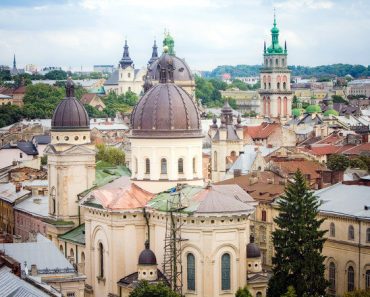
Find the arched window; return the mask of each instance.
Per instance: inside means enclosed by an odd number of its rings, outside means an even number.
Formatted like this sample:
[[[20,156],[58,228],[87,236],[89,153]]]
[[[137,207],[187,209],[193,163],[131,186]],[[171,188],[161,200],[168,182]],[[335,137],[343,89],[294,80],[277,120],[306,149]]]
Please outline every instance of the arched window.
[[[266,222],[266,211],[264,210],[262,210],[262,221]]]
[[[193,254],[192,253],[188,253],[190,254],[187,254],[187,289],[193,291],[195,291],[195,258]]]
[[[285,66],[285,59],[283,57],[282,62],[282,66]]]
[[[266,83],[264,83],[264,89],[268,88],[267,87]]]
[[[85,263],[85,255],[83,251],[81,254],[81,263]]]
[[[215,150],[214,155],[214,161],[213,159],[214,163],[214,171],[217,171],[217,161],[218,163],[217,158],[217,153]]]
[[[167,160],[164,158],[162,158],[161,161],[161,174],[167,174]]]
[[[332,223],[330,223],[330,232],[329,233],[330,237],[335,237],[335,225],[332,221]]]
[[[222,290],[230,290],[231,288],[230,265],[231,267],[230,260],[230,255],[227,253],[226,253],[222,255],[221,260],[221,275],[222,279],[221,286]]]
[[[99,243],[99,249],[98,247],[99,257],[99,277],[104,277],[104,251],[103,244],[101,243]]]
[[[196,168],[196,159],[194,156],[193,161],[193,173],[196,174],[197,173]]]
[[[276,66],[278,66],[278,60],[277,58],[275,62]]]
[[[365,287],[366,289],[370,289],[370,270],[366,270],[365,281],[366,282],[365,285],[366,285]]]
[[[347,291],[352,292],[350,291],[354,291],[354,270],[352,266],[350,266],[348,267],[347,278]]]
[[[278,82],[277,85],[277,89],[280,89],[280,82]]]
[[[335,294],[336,292],[336,267],[334,263],[332,262],[330,262],[329,267],[329,289],[331,294]]]
[[[348,239],[350,240],[354,240],[355,237],[354,232],[354,228],[351,224],[348,228]]]
[[[262,297],[262,293],[261,292],[257,292],[256,295],[256,297]]]
[[[60,250],[62,254],[63,252],[63,245],[60,245]]]
[[[367,228],[366,233],[366,241],[369,242],[370,242],[370,228]]]
[[[184,167],[183,158],[179,158],[181,159],[178,159],[178,173],[183,174],[184,172]]]
[[[285,91],[286,87],[286,82],[283,82],[283,88]]]
[[[135,157],[134,161],[135,159],[135,164],[134,162],[135,166],[135,171],[134,171],[136,175],[138,172],[138,161],[136,157]]]
[[[147,158],[145,160],[145,174],[150,174],[150,160],[151,159]]]
[[[70,257],[74,258],[74,251],[72,247],[70,250]]]
[[[271,89],[271,83],[269,81],[268,86],[268,88]]]

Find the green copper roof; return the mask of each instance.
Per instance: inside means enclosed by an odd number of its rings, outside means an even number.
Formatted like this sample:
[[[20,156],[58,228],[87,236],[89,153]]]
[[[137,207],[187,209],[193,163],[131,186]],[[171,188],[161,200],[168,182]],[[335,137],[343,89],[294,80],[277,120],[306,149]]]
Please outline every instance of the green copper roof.
[[[305,110],[301,108],[295,108],[293,109],[292,110],[292,114],[294,117],[298,117],[303,114],[303,113]]]
[[[103,161],[98,161],[96,164],[96,184],[97,186],[101,186],[110,182],[122,176],[130,176],[131,174],[128,168],[124,166],[119,165],[115,166]]]
[[[332,109],[330,109],[324,112],[324,116],[326,116],[333,115],[338,116],[339,114],[336,110]]]
[[[306,108],[306,112],[311,114],[312,113],[321,113],[322,111],[320,106],[318,105],[310,104],[312,105],[310,105]]]
[[[277,27],[276,18],[274,14],[274,19],[273,28],[271,29],[272,41],[270,46],[266,49],[264,54],[267,55],[283,54],[287,54],[287,50],[285,45],[285,50],[279,43],[279,30]]]
[[[83,245],[85,245],[85,224],[81,224],[81,225],[71,230],[64,234],[59,236],[59,238],[65,241],[71,242]]]
[[[165,36],[163,42],[163,47],[167,47],[168,51],[166,52],[171,55],[175,55],[174,44],[174,40],[173,38],[168,31],[166,32],[165,30]]]

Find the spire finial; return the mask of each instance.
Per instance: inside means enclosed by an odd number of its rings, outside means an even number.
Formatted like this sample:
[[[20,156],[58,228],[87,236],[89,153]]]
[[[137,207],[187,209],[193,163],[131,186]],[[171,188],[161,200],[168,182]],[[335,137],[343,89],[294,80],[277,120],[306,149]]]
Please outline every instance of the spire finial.
[[[66,91],[66,96],[67,98],[71,98],[74,97],[74,84],[71,77],[68,77],[65,87]]]
[[[145,245],[145,249],[149,249],[150,247],[149,240],[146,240],[144,244]]]
[[[276,26],[276,9],[274,6],[274,24],[273,22],[275,28]]]

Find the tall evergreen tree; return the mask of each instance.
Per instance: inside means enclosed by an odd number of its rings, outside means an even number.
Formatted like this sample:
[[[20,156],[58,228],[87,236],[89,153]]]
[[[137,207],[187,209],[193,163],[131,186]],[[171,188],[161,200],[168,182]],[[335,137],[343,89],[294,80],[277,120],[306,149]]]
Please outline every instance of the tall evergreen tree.
[[[293,286],[296,290],[297,296],[305,297],[323,296],[328,283],[324,277],[324,272],[325,268],[323,264],[324,257],[321,253],[323,248],[325,231],[319,229],[324,219],[317,219],[319,211],[320,202],[309,189],[302,174],[299,169],[295,174],[294,179],[286,188],[284,193],[278,201],[279,214],[274,220],[277,225],[277,229],[272,233],[275,252],[273,259],[273,275],[269,282],[268,297],[279,297],[287,292],[288,286]]]

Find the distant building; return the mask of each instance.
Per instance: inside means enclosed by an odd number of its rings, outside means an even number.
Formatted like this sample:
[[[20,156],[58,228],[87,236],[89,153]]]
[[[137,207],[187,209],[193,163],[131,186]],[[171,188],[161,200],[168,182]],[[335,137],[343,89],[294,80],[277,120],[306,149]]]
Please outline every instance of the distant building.
[[[48,67],[44,67],[39,73],[43,75],[44,75],[51,71],[58,70],[62,70],[62,68],[61,67],[51,66],[46,66]]]
[[[347,91],[347,95],[358,96],[370,97],[370,79],[357,79],[359,80],[354,80],[348,83]]]
[[[235,79],[241,80],[243,82],[249,85],[253,85],[257,84],[260,80],[261,79],[257,76],[251,76],[249,77],[235,77]]]
[[[115,69],[114,65],[94,65],[93,67],[93,71],[96,72],[109,73],[113,73]]]
[[[32,74],[37,72],[37,66],[33,64],[29,64],[25,65],[25,72],[30,73]]]
[[[223,98],[231,98],[235,100],[238,110],[242,113],[252,112],[259,113],[260,111],[260,96],[258,92],[259,91],[243,91],[236,88],[231,88],[233,89],[228,89],[224,91],[220,91]]]

